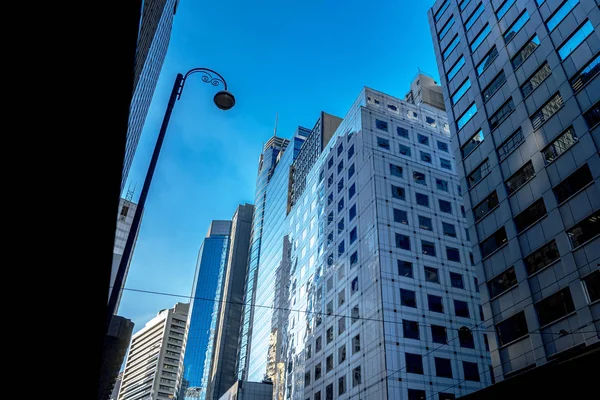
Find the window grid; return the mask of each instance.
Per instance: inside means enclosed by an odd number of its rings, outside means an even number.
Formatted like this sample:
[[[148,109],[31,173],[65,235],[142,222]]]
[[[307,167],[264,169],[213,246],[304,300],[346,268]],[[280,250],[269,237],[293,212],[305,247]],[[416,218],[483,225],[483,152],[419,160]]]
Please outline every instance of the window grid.
[[[509,136],[497,149],[499,157],[500,162],[504,160],[509,154],[524,142],[524,137],[522,133],[522,129],[519,127],[516,131]]]
[[[558,52],[561,60],[565,60],[594,30],[591,22],[588,20],[583,24],[558,48]]]
[[[555,93],[540,109],[530,116],[531,121],[533,126],[533,129],[536,130],[540,127],[558,111],[562,107],[564,103],[560,93]]]
[[[515,21],[507,30],[503,35],[506,44],[508,44],[520,30],[530,18],[529,13],[525,10]]]
[[[575,134],[572,126],[570,126],[555,139],[546,146],[542,151],[543,156],[545,164],[547,165],[554,161],[555,159],[566,151],[575,144],[579,140]]]

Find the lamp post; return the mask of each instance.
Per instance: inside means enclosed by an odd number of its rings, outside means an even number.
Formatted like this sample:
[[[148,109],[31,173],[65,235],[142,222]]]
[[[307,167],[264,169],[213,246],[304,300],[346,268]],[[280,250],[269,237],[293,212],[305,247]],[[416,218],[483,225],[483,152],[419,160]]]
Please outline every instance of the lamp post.
[[[201,81],[216,86],[223,85],[223,89],[216,93],[213,100],[216,106],[222,110],[230,110],[235,104],[235,99],[233,95],[227,91],[227,84],[224,78],[218,72],[205,68],[195,68],[188,71],[185,76],[180,73],[177,74],[164,117],[146,176],[144,182],[122,257],[119,264],[113,288],[110,294],[107,309],[105,332],[108,332],[111,320],[114,315],[117,301],[122,288],[125,273],[132,250],[144,206],[166,132],[175,102],[180,99],[187,78],[194,73],[202,73]]]

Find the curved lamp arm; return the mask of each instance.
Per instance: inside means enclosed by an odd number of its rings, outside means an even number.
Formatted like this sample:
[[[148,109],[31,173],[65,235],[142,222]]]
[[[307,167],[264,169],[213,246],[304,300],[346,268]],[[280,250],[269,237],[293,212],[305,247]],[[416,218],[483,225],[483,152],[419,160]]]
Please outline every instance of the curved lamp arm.
[[[227,91],[227,84],[224,78],[220,74],[213,70],[206,68],[195,68],[188,71],[184,76],[178,91],[177,98],[179,100],[186,80],[189,75],[200,72],[202,75],[201,80],[206,83],[209,83],[216,87],[220,84],[224,85],[224,90]]]

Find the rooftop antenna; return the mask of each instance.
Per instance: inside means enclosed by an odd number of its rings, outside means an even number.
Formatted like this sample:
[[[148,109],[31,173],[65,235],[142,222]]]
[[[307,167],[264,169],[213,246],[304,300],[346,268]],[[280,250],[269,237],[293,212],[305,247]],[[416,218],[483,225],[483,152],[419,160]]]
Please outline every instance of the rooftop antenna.
[[[276,135],[278,120],[278,112],[276,112],[276,117],[274,129],[274,133],[273,136],[277,136]]]

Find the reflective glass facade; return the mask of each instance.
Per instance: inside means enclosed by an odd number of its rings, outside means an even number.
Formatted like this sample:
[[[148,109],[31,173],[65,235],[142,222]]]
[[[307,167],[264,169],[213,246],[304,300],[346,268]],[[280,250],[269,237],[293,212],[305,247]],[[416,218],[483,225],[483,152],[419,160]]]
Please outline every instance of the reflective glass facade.
[[[133,94],[130,106],[126,144],[121,186],[121,191],[125,185],[138,143],[146,118],[169,44],[173,20],[179,0],[144,0],[143,5],[137,44],[134,69],[134,81]]]
[[[482,26],[489,27],[487,35],[472,53],[465,45],[454,50],[466,58],[466,64],[451,81],[445,78],[452,69],[456,57],[445,58],[446,41],[439,41],[434,35],[434,48],[452,130],[452,146],[456,159],[473,257],[481,294],[484,322],[480,328],[487,331],[492,364],[479,372],[500,381],[526,369],[544,365],[569,350],[593,345],[600,340],[600,326],[593,316],[600,313],[600,304],[585,297],[584,277],[598,270],[600,254],[600,233],[596,227],[574,244],[569,235],[592,220],[600,208],[600,128],[586,123],[586,113],[600,101],[600,80],[596,73],[585,73],[600,52],[600,10],[597,0],[517,0],[495,1],[485,0],[486,10],[468,33],[457,25],[445,37],[457,35],[464,44]],[[453,108],[448,107],[459,84],[468,78],[473,82],[471,88]],[[474,4],[469,4],[462,11],[459,0],[451,0],[448,13],[465,17],[474,11]],[[429,13],[430,30],[436,31],[444,26],[445,20],[435,21],[434,14],[444,1],[436,0]],[[477,112],[464,124],[470,104],[476,105]],[[567,310],[555,319],[551,310]]]
[[[212,346],[220,302],[217,301],[213,303],[201,300],[195,300],[195,298],[210,299],[219,299],[221,295],[223,276],[228,254],[229,241],[230,221],[213,221],[208,235],[204,240],[199,250],[195,277],[192,289],[192,296],[188,321],[188,336],[184,362],[184,369],[181,396],[179,397],[187,400],[204,399],[204,391],[197,388],[205,388],[206,375],[212,354]]]

